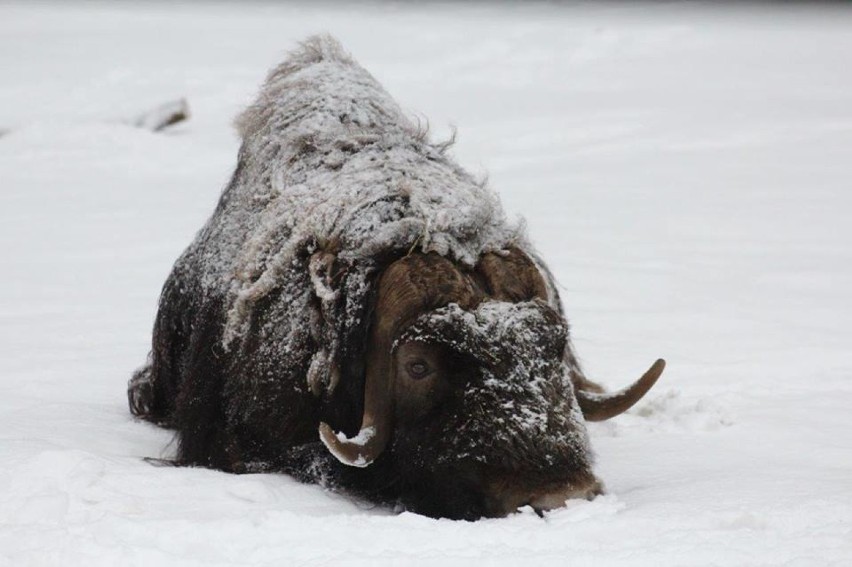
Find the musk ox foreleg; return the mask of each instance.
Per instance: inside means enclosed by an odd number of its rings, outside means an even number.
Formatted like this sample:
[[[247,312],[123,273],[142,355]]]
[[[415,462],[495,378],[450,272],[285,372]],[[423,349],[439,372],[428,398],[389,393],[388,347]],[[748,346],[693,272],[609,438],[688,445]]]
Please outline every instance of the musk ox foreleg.
[[[178,441],[178,465],[198,465],[225,470],[231,470],[234,462],[240,458],[233,455],[233,445],[227,422],[224,397],[225,378],[229,371],[229,359],[223,351],[221,343],[224,324],[224,313],[221,301],[207,298],[202,306],[194,312],[188,343],[179,369],[180,373],[179,381],[168,386],[176,392],[173,402],[173,411],[170,425],[176,429]]]

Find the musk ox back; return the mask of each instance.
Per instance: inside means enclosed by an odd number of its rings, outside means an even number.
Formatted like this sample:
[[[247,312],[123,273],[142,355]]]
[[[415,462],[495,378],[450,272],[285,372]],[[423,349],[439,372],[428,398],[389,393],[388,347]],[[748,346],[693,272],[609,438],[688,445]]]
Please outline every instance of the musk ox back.
[[[132,414],[177,431],[177,464],[206,466],[233,472],[276,471],[432,516],[469,519],[504,515],[528,504],[538,511],[559,507],[570,497],[590,497],[602,490],[593,472],[585,420],[605,419],[626,410],[654,384],[664,365],[660,360],[630,388],[608,395],[582,375],[569,341],[567,323],[552,279],[519,227],[508,222],[494,193],[458,166],[406,116],[378,83],[329,37],[313,37],[270,73],[257,100],[236,122],[243,139],[236,170],[209,221],[174,265],[162,291],[148,363],[131,378],[128,393]]]

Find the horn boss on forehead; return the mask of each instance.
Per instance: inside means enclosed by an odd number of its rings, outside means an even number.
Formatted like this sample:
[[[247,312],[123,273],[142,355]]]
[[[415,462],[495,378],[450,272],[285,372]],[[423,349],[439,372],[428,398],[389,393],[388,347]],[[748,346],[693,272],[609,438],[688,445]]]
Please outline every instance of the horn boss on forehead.
[[[513,246],[502,253],[489,253],[482,256],[476,268],[483,278],[489,297],[495,300],[515,302],[528,300],[535,297],[548,301],[548,289],[542,274],[529,257]]]

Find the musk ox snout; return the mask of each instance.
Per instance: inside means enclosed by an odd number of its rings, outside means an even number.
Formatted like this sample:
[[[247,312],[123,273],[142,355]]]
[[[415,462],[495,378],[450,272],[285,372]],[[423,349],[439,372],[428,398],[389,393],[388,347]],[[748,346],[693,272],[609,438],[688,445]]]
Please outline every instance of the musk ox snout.
[[[559,482],[555,482],[536,485],[521,480],[504,478],[495,481],[489,486],[489,490],[492,495],[488,503],[488,516],[495,517],[502,517],[513,513],[525,506],[529,506],[540,515],[544,512],[554,510],[565,506],[566,502],[573,499],[583,499],[590,500],[603,492],[603,486],[597,478],[590,474],[575,474],[569,479]]]

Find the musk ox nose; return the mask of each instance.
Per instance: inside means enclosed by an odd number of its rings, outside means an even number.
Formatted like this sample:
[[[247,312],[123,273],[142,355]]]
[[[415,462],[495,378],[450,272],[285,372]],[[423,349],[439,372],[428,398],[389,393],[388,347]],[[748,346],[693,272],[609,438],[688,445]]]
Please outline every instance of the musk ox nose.
[[[592,477],[579,482],[575,481],[567,483],[552,485],[536,489],[520,488],[507,488],[496,496],[495,516],[505,516],[515,512],[520,508],[527,505],[531,506],[539,515],[546,511],[564,507],[567,501],[573,499],[583,499],[590,500],[603,493],[603,486],[596,478]]]

